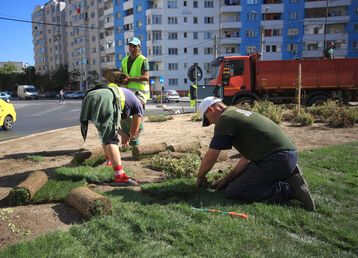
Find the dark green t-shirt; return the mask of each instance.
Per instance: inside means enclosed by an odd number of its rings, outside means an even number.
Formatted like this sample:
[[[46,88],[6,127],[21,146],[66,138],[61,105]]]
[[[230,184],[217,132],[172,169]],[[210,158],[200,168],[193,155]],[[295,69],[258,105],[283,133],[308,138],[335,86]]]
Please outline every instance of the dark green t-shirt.
[[[269,119],[257,113],[236,108],[237,107],[228,107],[222,114],[216,124],[214,132],[214,136],[210,145],[210,148],[217,149],[229,149],[233,146],[246,158],[253,161],[257,161],[262,159],[267,155],[274,152],[282,150],[296,150],[295,146],[292,142],[283,132],[279,126]]]

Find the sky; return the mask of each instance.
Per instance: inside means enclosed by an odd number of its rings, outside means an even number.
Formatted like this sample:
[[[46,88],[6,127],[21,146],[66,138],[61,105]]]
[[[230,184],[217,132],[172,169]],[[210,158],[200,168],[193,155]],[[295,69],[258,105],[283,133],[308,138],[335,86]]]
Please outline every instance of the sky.
[[[1,34],[0,39],[0,61],[18,61],[34,65],[34,55],[32,39],[32,27],[31,23],[27,23],[11,21],[8,21],[0,19],[0,30]],[[0,17],[26,20],[31,21],[32,12],[37,5],[42,5],[49,1],[46,0],[0,0]]]

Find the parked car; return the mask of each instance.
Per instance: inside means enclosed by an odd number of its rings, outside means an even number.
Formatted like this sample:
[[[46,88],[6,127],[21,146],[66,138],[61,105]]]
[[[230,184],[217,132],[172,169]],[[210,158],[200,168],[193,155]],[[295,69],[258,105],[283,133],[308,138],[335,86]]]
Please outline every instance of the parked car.
[[[0,125],[4,130],[8,130],[12,129],[16,121],[16,112],[13,104],[7,102],[1,99],[0,100]]]
[[[72,92],[66,95],[66,93],[64,94],[65,98],[70,99],[82,99],[84,96],[84,92],[80,91],[74,91],[76,92]]]
[[[0,99],[4,100],[5,101],[9,101],[11,97],[12,96],[7,93],[8,92],[3,91],[1,92],[0,93]]]
[[[177,91],[175,90],[168,90],[163,92],[163,98],[164,102],[168,102],[166,103],[173,102],[179,102],[180,98],[180,97]]]

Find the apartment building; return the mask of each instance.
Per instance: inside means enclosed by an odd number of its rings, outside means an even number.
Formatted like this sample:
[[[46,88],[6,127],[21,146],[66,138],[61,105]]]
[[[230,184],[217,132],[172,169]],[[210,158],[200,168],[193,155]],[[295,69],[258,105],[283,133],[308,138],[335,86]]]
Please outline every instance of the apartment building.
[[[179,91],[187,91],[191,82],[187,78],[187,71],[192,64],[197,63],[203,68],[204,78],[201,83],[207,82],[211,76],[210,72],[210,63],[214,57],[214,43],[215,36],[218,36],[219,26],[219,2],[214,0],[197,1],[167,0],[157,0],[149,1],[130,0],[126,1],[115,1],[115,10],[118,14],[115,22],[116,28],[115,40],[117,44],[116,49],[116,63],[119,68],[121,66],[120,61],[126,54],[128,50],[126,44],[131,37],[135,36],[141,39],[142,43],[142,52],[148,58],[150,67],[151,90],[156,91],[160,90],[163,85],[165,89],[175,89]]]
[[[261,53],[263,60],[274,60],[298,58],[318,58],[323,56],[323,51],[328,46],[335,45],[335,57],[358,57],[357,39],[358,35],[358,27],[357,23],[358,13],[358,1],[344,0],[223,0],[220,13],[221,19],[221,34],[226,45],[226,33],[222,28],[234,30],[235,24],[226,21],[238,20],[238,30],[233,33],[240,34],[239,45],[240,50],[239,53],[243,55],[255,52]],[[221,49],[221,54],[229,54],[231,51],[236,52],[235,48]]]
[[[66,34],[63,26],[56,26],[65,23],[65,14],[61,8],[59,2],[51,1],[41,6],[36,6],[32,14],[32,32],[33,40],[35,65],[36,71],[42,74],[53,72],[57,70],[62,65],[67,64]]]
[[[78,80],[83,88],[87,88],[90,80],[100,75],[101,69],[108,68],[121,67],[121,60],[128,53],[127,42],[134,35],[142,40],[142,52],[148,58],[150,66],[150,79],[152,90],[171,89],[186,91],[191,83],[187,77],[187,69],[196,62],[203,70],[204,77],[200,84],[207,83],[212,76],[210,62],[218,55],[245,55],[256,52],[261,53],[263,60],[274,60],[300,58],[322,58],[325,47],[335,45],[335,58],[348,57],[358,57],[358,1],[348,0],[142,0],[63,0],[66,4],[65,10],[61,12],[58,6],[59,1],[51,0],[43,6],[36,7],[33,13],[33,20],[44,24],[33,24],[33,35],[36,70],[43,73],[55,71],[60,64],[68,64],[69,70],[79,73]],[[47,23],[64,24],[67,26],[54,26]]]

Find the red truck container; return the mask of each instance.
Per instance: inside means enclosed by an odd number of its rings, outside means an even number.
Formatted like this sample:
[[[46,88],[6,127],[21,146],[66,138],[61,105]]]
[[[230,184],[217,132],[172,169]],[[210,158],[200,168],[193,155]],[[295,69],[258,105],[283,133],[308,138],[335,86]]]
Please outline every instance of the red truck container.
[[[224,100],[225,104],[235,104],[247,102],[253,102],[254,100],[265,99],[278,103],[292,103],[297,99],[299,71],[299,65],[301,62],[301,103],[308,105],[318,104],[330,99],[338,99],[345,102],[358,99],[358,59],[335,59],[333,60],[325,59],[285,60],[271,61],[260,61],[258,55],[251,56],[231,56],[219,57],[212,63],[216,70],[216,78],[210,82],[210,86],[217,86],[216,91]]]

